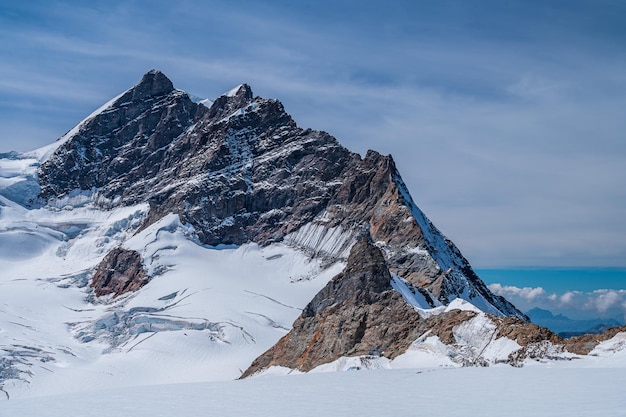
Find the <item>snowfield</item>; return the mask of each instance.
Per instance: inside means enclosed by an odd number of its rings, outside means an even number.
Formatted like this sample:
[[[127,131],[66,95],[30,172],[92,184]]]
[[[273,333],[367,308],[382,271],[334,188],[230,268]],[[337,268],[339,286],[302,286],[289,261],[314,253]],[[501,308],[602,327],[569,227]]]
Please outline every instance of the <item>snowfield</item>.
[[[491,368],[478,368],[364,371],[265,377],[236,381],[147,386],[76,393],[2,402],[0,416],[65,417],[69,416],[100,417],[242,416],[251,417],[338,416],[446,416],[517,417],[626,416],[626,399],[623,394],[626,378],[625,369],[571,367],[565,366],[512,368],[505,365]]]
[[[341,262],[322,269],[319,261],[312,260],[303,253],[280,244],[262,248],[253,243],[237,247],[205,247],[194,241],[193,229],[180,223],[178,216],[170,215],[131,237],[147,207],[140,206],[104,212],[84,207],[54,211],[44,209],[36,216],[30,211],[0,206],[0,243],[5,249],[0,256],[0,287],[2,291],[0,315],[0,388],[11,398],[73,391],[92,386],[107,387],[234,379],[261,353],[270,347],[287,332],[306,304],[344,266]],[[142,254],[146,269],[154,278],[138,292],[116,298],[109,297],[95,298],[87,285],[92,270],[110,249],[121,244]]]

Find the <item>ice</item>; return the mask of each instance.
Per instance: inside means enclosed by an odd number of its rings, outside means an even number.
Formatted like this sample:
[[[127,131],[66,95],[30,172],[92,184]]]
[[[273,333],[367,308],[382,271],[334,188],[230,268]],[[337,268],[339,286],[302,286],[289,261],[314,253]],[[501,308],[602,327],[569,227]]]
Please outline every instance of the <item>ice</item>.
[[[286,236],[283,240],[289,245],[301,249],[308,253],[312,256],[329,260],[342,259],[346,259],[349,254],[350,249],[356,240],[355,232],[351,230],[345,230],[342,226],[328,227],[323,221],[323,214],[314,221],[306,224],[296,231]]]
[[[392,273],[392,277],[391,286],[402,295],[406,302],[414,307],[417,311],[421,313],[422,317],[426,317],[434,312],[426,312],[432,309],[429,302],[423,294],[406,281],[395,274]],[[440,303],[430,294],[428,294],[431,301],[440,306]],[[439,311],[439,309],[434,311]]]
[[[194,102],[200,104],[204,105],[205,107],[210,108],[214,101],[208,98],[206,98],[191,94],[188,94],[189,98]],[[187,93],[181,90],[178,90],[183,93],[187,94]]]
[[[323,265],[300,250],[281,244],[263,247],[253,244],[212,247],[199,244],[193,227],[181,222],[178,216],[171,214],[137,233],[148,211],[148,204],[102,211],[82,201],[80,205],[59,207],[49,206],[31,210],[7,204],[0,207],[0,285],[5,305],[0,307],[0,323],[16,323],[0,326],[0,355],[5,371],[0,387],[13,398],[69,392],[90,387],[140,386],[145,384],[235,379],[259,355],[284,335],[309,301],[344,266],[341,262]],[[87,286],[94,268],[111,249],[119,245],[139,252],[152,280],[138,292],[116,298],[108,297],[95,298]],[[24,348],[35,353],[24,357]]]

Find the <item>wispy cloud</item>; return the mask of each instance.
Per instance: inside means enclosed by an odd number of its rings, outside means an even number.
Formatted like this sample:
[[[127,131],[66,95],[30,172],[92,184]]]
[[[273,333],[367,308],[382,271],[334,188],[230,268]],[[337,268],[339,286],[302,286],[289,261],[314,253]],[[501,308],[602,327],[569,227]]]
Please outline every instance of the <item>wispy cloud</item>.
[[[179,88],[211,98],[244,81],[251,84],[256,94],[279,98],[300,125],[330,132],[349,148],[363,154],[369,147],[393,155],[418,204],[476,266],[569,264],[623,265],[626,260],[626,224],[623,219],[626,196],[622,182],[626,175],[626,121],[622,114],[626,104],[626,36],[615,18],[624,8],[615,3],[565,5],[552,2],[450,2],[330,2],[265,4],[251,1],[231,3],[153,1],[150,7],[134,2],[113,1],[102,3],[74,2],[17,5],[1,18],[0,103],[16,103],[14,110],[0,112],[0,122],[19,135],[18,120],[30,126],[33,116],[32,104],[45,100],[40,111],[50,115],[49,107],[60,102],[49,130],[61,130],[49,138],[25,128],[19,146],[40,146],[57,137],[97,106],[138,81],[142,73],[154,67],[163,70]],[[5,135],[0,148],[15,148]],[[52,117],[39,118],[49,124]]]

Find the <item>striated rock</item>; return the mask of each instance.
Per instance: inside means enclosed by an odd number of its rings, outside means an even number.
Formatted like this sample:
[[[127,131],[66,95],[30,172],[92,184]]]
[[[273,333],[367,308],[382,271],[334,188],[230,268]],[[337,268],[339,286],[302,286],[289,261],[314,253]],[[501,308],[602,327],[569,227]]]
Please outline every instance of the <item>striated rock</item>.
[[[114,297],[139,289],[150,280],[143,266],[141,256],[138,252],[121,248],[116,248],[107,254],[104,259],[100,262],[92,279],[91,286],[97,296],[113,294]]]

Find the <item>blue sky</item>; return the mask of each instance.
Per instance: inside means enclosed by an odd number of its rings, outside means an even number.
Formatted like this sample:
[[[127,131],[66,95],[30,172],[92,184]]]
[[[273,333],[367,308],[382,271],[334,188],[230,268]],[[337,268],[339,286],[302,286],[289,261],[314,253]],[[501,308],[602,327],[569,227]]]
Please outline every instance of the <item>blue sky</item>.
[[[151,67],[164,71],[179,88],[199,96],[214,97],[245,81],[259,96],[279,98],[300,125],[330,132],[349,149],[363,154],[369,148],[392,154],[418,205],[445,234],[452,239],[475,267],[528,266],[626,266],[626,115],[626,2],[604,0],[572,1],[256,1],[41,1],[19,2],[0,0],[0,151],[29,150],[52,142],[100,105],[137,82]]]

